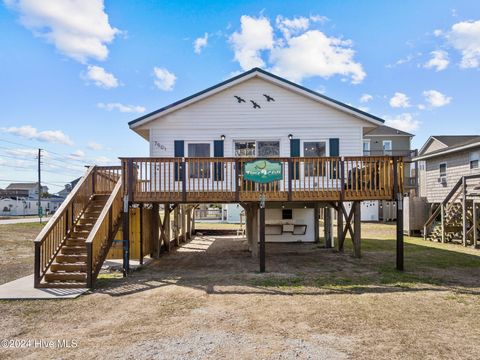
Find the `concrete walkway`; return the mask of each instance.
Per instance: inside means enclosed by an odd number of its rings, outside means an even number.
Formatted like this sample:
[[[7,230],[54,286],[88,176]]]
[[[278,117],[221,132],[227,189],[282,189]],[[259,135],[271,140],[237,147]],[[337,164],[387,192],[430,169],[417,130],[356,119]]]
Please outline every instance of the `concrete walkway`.
[[[24,218],[10,219],[1,220],[1,217],[0,220],[0,225],[14,224],[23,223],[27,223],[38,222],[41,220],[37,217],[28,217]],[[48,222],[49,218],[42,218],[42,223],[44,223]]]
[[[34,288],[34,279],[33,274],[28,276],[0,285],[0,300],[23,300],[46,299],[73,299],[88,291],[86,288],[68,289],[47,288],[39,289]]]

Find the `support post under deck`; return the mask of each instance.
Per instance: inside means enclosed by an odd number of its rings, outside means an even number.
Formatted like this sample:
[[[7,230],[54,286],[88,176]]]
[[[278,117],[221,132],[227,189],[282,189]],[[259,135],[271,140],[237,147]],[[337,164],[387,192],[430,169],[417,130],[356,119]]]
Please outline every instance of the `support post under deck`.
[[[398,181],[399,177],[398,170],[398,159],[394,156],[393,166],[394,180],[394,189],[393,193],[395,198],[396,204],[396,269],[400,271],[404,271],[404,232],[403,209],[403,195],[400,191]]]
[[[337,207],[337,248],[339,252],[343,252],[344,247],[344,241],[345,239],[343,233],[344,228],[343,224],[344,216],[342,210],[342,202],[338,202]]]
[[[259,247],[259,251],[260,271],[261,273],[265,272],[265,260],[266,256],[265,251],[265,207],[261,205],[259,212],[260,223],[259,230],[259,238],[260,242]]]

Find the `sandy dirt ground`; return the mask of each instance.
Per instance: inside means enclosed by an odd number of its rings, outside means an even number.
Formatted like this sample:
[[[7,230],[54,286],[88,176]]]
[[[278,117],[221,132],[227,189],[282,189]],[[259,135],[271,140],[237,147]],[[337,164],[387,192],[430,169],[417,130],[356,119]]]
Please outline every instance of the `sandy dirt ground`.
[[[407,272],[401,273],[394,270],[394,227],[386,225],[364,225],[363,258],[352,259],[350,243],[342,254],[315,244],[267,244],[267,274],[258,273],[258,261],[250,256],[244,239],[235,237],[198,237],[123,279],[116,273],[102,274],[95,292],[73,300],[51,301],[0,301],[1,320],[0,339],[17,340],[17,346],[26,341],[25,347],[0,349],[0,358],[49,359],[65,358],[82,359],[214,359],[220,358],[247,359],[480,359],[480,251],[453,245],[435,244],[407,237],[405,252]],[[0,228],[0,261],[5,262],[9,242],[4,235],[4,228]],[[1,282],[16,269],[20,277],[22,270],[11,261],[2,265]],[[30,249],[27,245],[16,248],[24,256]],[[38,346],[40,340],[55,342],[48,345]],[[37,348],[27,344],[29,340],[37,340]]]

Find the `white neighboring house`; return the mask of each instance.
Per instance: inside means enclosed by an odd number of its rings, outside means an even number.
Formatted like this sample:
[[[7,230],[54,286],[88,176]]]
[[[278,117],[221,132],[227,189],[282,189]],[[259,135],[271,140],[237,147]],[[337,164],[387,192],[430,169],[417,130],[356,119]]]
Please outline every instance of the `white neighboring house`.
[[[256,68],[139,118],[129,123],[130,128],[150,143],[150,157],[288,157],[363,156],[363,136],[381,125],[385,122],[377,117],[308,89],[260,69]],[[314,209],[306,205],[286,202],[280,206],[266,207],[266,224],[292,224],[304,226],[304,231],[295,234],[279,235],[267,234],[267,241],[315,241],[314,220]]]
[[[38,201],[34,199],[20,198],[4,198],[0,200],[0,216],[21,216],[38,215]],[[49,198],[47,199],[42,199],[41,203],[44,215],[48,214],[53,214],[60,205],[64,199],[58,198]]]

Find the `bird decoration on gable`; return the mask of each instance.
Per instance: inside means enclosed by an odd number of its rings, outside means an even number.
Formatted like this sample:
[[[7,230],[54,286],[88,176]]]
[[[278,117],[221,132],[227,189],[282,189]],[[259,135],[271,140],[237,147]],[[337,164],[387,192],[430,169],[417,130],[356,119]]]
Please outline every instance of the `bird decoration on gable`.
[[[275,99],[272,97],[266,94],[264,94],[262,95],[266,98],[267,102],[271,102],[271,101],[275,102]]]
[[[252,100],[249,101],[252,103],[253,107],[253,109],[261,108],[261,106],[259,104]]]
[[[237,99],[238,103],[243,103],[241,102],[245,103],[245,100],[239,96],[235,96],[237,95],[233,96]]]

